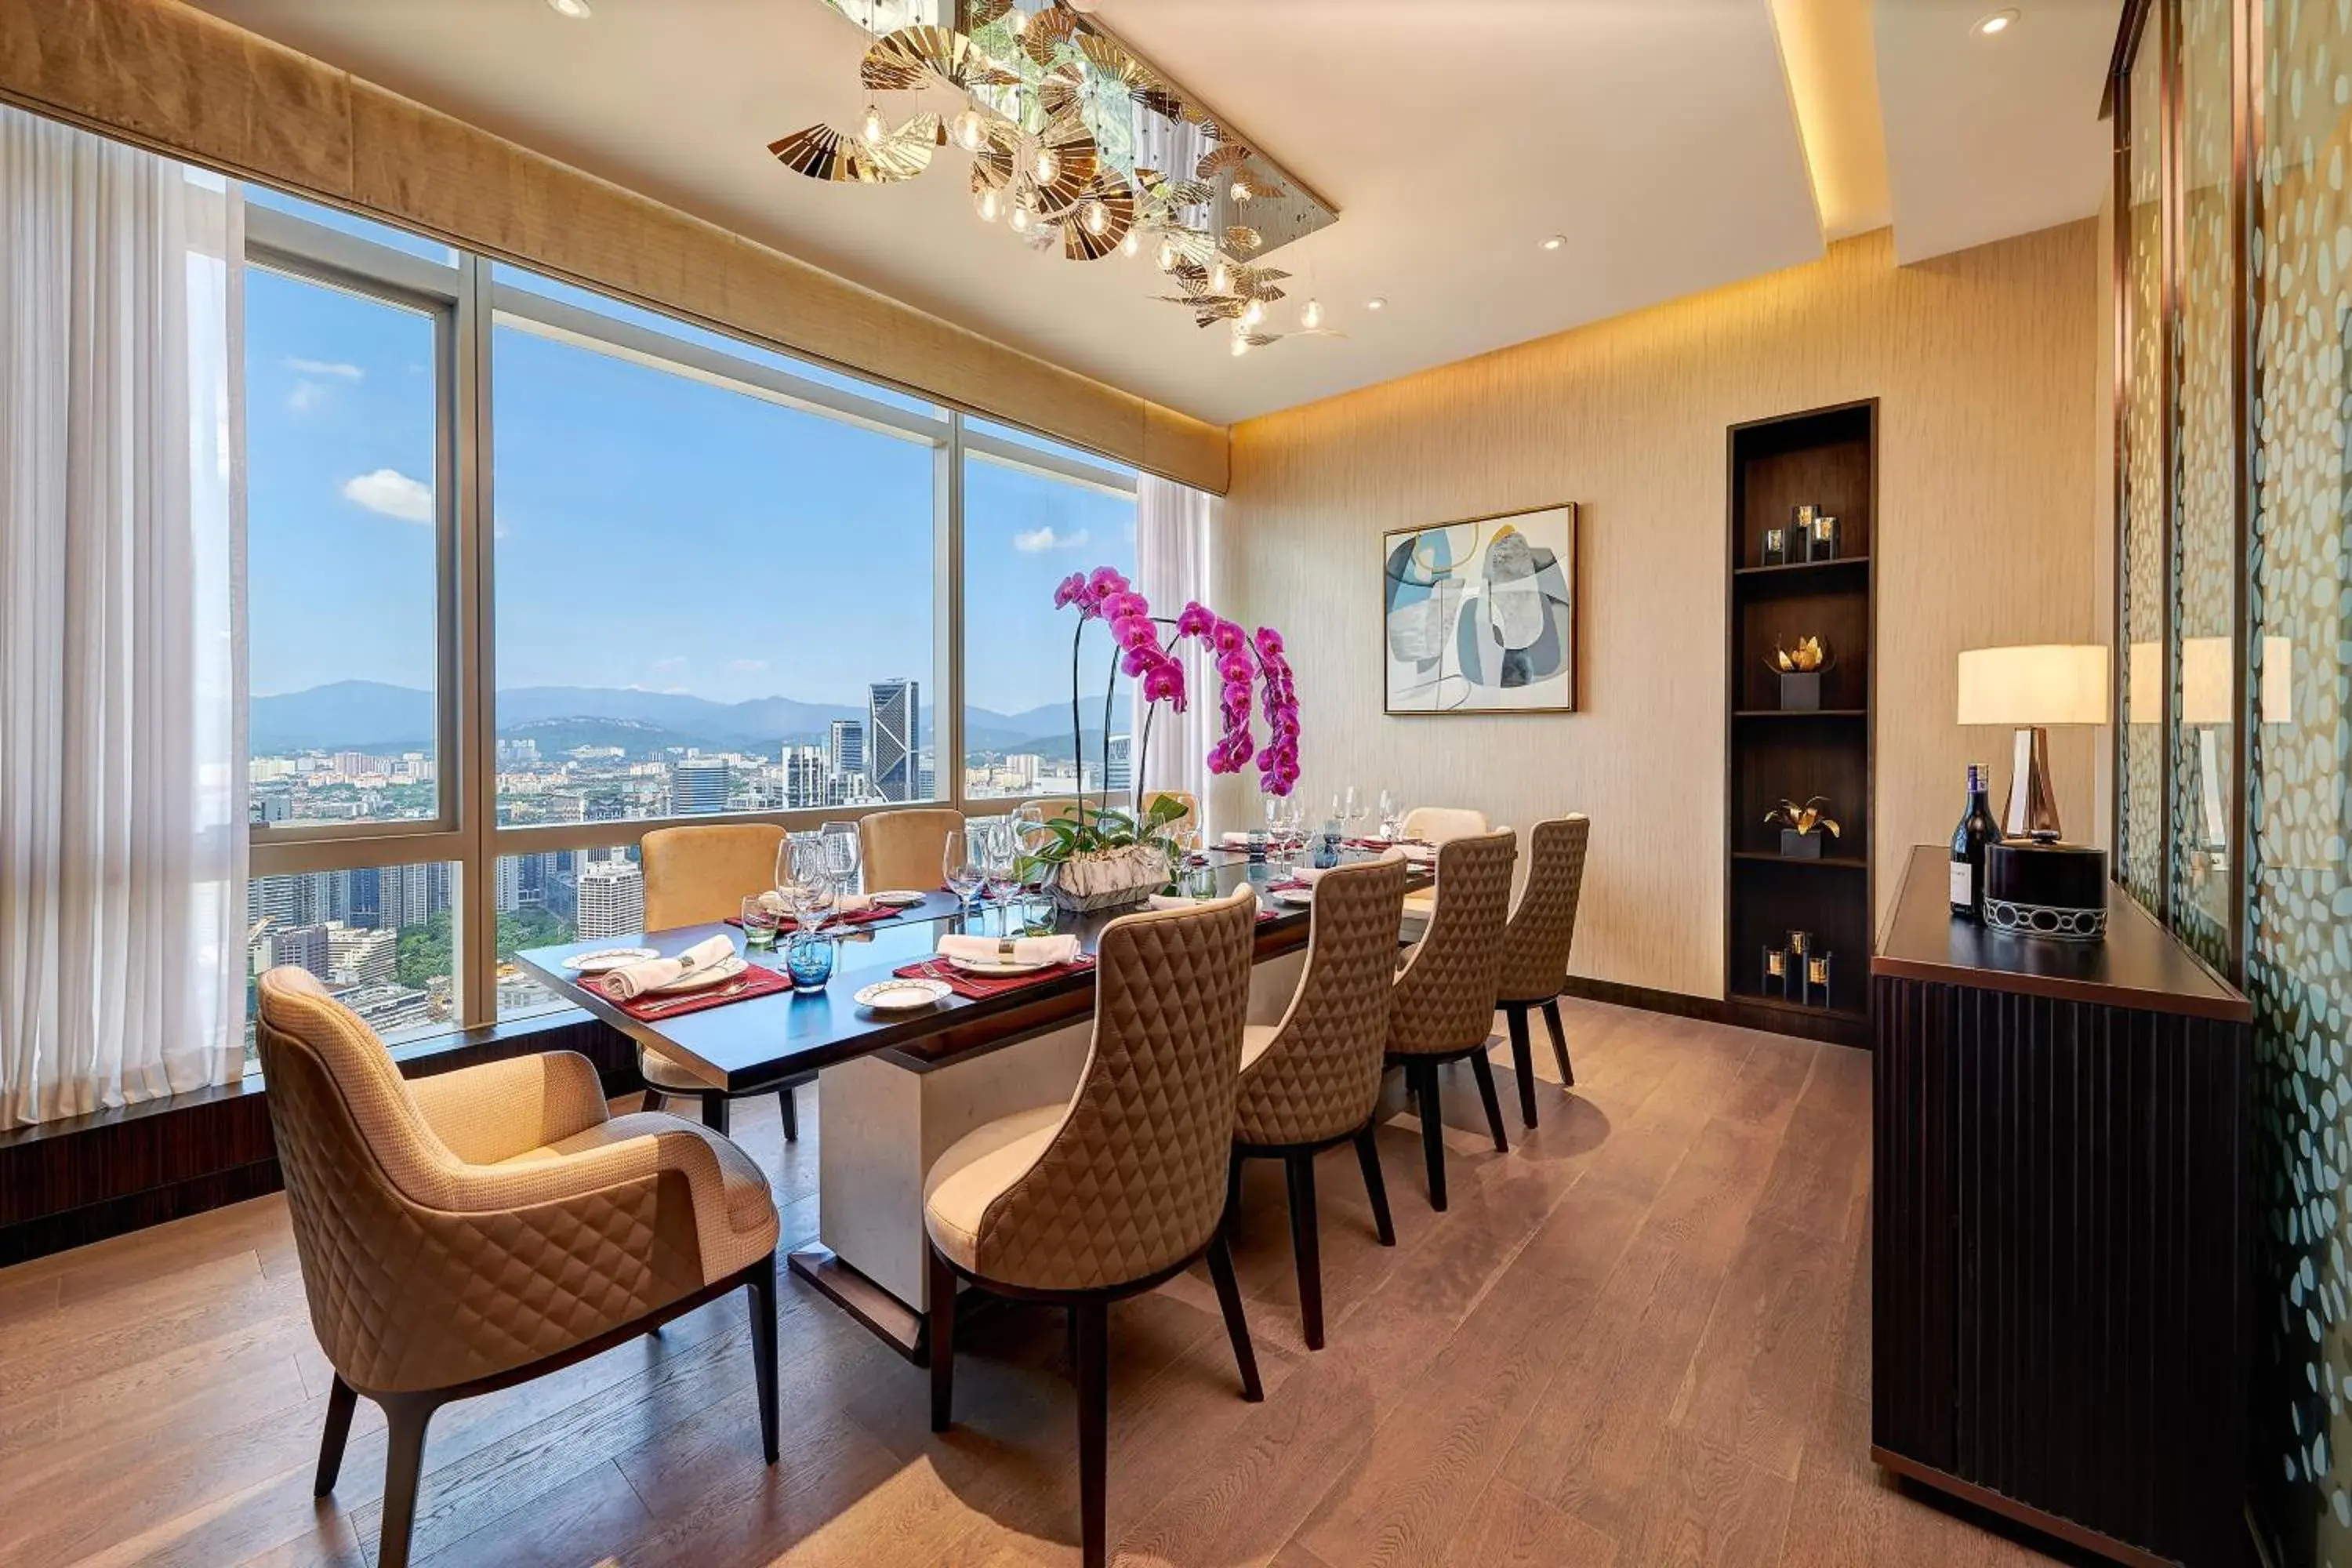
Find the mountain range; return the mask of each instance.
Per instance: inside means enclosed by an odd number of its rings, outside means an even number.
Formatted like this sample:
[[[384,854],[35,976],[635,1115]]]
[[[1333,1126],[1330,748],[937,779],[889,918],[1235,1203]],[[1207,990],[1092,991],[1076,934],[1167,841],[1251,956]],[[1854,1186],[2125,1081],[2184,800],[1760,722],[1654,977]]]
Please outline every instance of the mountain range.
[[[620,745],[635,755],[681,746],[772,753],[786,743],[824,743],[833,720],[866,718],[865,707],[811,702],[778,696],[727,704],[688,695],[636,689],[549,686],[502,689],[498,693],[499,738],[536,740],[542,756],[554,756],[582,745]],[[389,684],[352,680],[251,700],[248,748],[255,756],[347,749],[380,754],[432,748],[435,725],[433,692]],[[1049,757],[1069,755],[1068,705],[1055,702],[1011,714],[968,705],[965,721],[966,747],[973,751],[1035,752]],[[1082,704],[1090,721],[1090,744],[1099,744],[1099,697]],[[1114,722],[1126,720],[1129,702],[1122,692],[1114,710]]]

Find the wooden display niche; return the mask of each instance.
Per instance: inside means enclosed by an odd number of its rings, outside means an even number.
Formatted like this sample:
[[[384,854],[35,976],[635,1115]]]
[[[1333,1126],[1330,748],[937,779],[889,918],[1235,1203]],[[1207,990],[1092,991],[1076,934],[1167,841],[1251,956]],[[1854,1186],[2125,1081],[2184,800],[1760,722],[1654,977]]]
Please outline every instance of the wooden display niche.
[[[1735,426],[1728,432],[1728,568],[1727,576],[1725,969],[1727,1004],[1739,1021],[1869,1045],[1874,895],[1869,855],[1874,796],[1874,671],[1876,401],[1873,399]],[[1793,929],[1810,931],[1832,960],[1829,1006],[1808,1005],[1767,994],[1762,952]],[[1832,654],[1817,711],[1783,710],[1770,655],[1807,636],[1821,636]],[[1808,502],[1839,520],[1838,554],[1832,560],[1767,563],[1762,553],[1766,528],[1789,528],[1794,507]],[[1817,860],[1780,857],[1779,831],[1764,816],[1783,797],[1801,803],[1816,795],[1843,829]]]

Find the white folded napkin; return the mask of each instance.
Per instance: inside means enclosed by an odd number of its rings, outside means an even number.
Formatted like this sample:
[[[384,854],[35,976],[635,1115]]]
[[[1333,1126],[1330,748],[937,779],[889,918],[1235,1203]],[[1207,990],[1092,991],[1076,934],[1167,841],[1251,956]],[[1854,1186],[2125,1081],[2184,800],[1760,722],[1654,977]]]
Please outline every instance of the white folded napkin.
[[[1207,900],[1186,895],[1168,895],[1156,893],[1149,896],[1147,901],[1150,908],[1155,910],[1192,910],[1201,908]]]
[[[1247,847],[1252,835],[1247,831],[1238,830],[1228,830],[1222,834],[1221,840],[1225,845],[1235,847]]]
[[[1021,964],[1054,965],[1071,963],[1081,956],[1082,949],[1078,937],[1067,934],[1012,939],[1010,953],[1005,952],[1003,939],[967,934],[944,934],[939,939],[938,952],[944,958],[984,963],[1007,962]]]
[[[726,935],[714,935],[673,957],[646,960],[609,973],[603,978],[606,994],[625,1002],[675,982],[695,970],[710,967],[734,957],[737,952],[731,940]]]

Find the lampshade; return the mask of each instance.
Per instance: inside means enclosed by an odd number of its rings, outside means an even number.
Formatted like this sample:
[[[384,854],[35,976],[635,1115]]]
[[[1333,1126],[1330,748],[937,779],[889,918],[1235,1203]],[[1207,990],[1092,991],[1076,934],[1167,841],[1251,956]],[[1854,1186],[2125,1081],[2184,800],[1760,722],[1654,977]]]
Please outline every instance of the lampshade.
[[[2223,637],[2186,637],[2182,644],[2182,702],[2180,722],[2191,726],[2217,726],[2231,722],[2232,639]],[[2266,636],[2263,640],[2263,674],[2256,696],[2258,723],[2293,723],[2293,642],[2284,636]],[[2161,683],[2164,670],[2161,647],[2153,641],[2131,644],[2128,703],[2129,720],[2134,724],[2155,723],[2162,714]]]
[[[2103,645],[2027,645],[1965,650],[1958,655],[1958,724],[2023,727],[2105,723],[2108,717],[2108,649]]]

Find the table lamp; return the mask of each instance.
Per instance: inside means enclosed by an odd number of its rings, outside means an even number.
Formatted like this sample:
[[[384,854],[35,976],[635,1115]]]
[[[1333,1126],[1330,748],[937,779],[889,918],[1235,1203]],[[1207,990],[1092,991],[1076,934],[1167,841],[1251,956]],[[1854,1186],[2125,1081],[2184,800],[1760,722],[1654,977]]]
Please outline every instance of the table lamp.
[[[2108,650],[2105,645],[2030,645],[1967,649],[1958,655],[1958,724],[2014,726],[2012,781],[2002,822],[2005,836],[2054,840],[2062,836],[2060,814],[2049,773],[2046,729],[2049,725],[2105,724],[2109,715]]]

